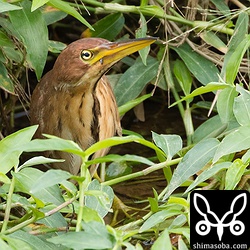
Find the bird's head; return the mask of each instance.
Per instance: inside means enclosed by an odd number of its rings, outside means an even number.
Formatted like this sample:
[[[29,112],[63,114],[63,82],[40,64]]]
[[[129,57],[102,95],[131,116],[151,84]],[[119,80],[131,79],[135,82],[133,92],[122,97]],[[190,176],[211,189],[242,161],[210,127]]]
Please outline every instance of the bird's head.
[[[124,57],[133,53],[149,45],[157,40],[154,38],[147,38],[135,39],[127,41],[115,42],[110,42],[107,40],[99,38],[83,38],[72,43],[59,55],[56,61],[53,69],[53,73],[54,79],[56,79],[58,84],[67,87],[73,87],[78,86],[84,84],[95,84],[110,67],[118,61]]]

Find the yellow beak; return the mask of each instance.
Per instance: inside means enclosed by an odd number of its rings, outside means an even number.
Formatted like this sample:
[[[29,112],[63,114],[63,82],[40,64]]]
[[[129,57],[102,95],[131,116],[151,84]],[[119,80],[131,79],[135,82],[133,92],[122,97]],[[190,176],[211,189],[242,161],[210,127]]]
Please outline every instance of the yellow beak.
[[[90,66],[98,61],[100,61],[102,65],[108,65],[113,64],[126,56],[127,56],[137,51],[142,49],[147,46],[148,46],[153,43],[157,40],[157,38],[149,37],[148,38],[144,38],[134,39],[128,41],[114,42],[103,44],[92,49],[90,50],[93,52],[94,56],[89,62]]]

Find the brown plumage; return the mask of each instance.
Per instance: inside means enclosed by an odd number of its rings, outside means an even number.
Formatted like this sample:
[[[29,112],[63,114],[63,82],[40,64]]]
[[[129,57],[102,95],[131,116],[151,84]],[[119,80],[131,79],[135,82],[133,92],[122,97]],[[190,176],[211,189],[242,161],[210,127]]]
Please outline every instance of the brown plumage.
[[[40,124],[36,136],[42,138],[42,133],[51,134],[66,139],[75,141],[84,150],[97,141],[110,137],[116,134],[121,135],[121,128],[117,105],[113,92],[107,79],[104,74],[115,63],[122,58],[154,42],[153,38],[136,39],[125,42],[112,43],[104,39],[96,38],[84,38],[76,41],[70,44],[58,57],[52,70],[47,73],[41,80],[34,91],[32,97],[30,111],[31,124]],[[65,159],[65,162],[53,164],[53,168],[59,168],[68,171],[74,175],[78,174],[81,163],[80,157],[75,155],[57,151],[47,152],[47,156],[52,158]],[[104,156],[109,149],[105,149],[95,153],[94,157]]]

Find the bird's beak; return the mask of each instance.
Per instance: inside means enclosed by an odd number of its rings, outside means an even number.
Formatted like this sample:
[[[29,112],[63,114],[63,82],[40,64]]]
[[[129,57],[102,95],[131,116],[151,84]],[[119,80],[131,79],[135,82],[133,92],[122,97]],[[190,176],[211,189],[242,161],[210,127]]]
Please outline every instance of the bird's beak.
[[[114,42],[103,44],[91,50],[95,55],[90,62],[90,64],[94,64],[98,61],[100,61],[102,65],[111,65],[123,58],[137,51],[142,49],[147,46],[148,46],[153,43],[157,40],[157,38],[149,37],[148,38],[144,38],[134,39],[128,41]]]

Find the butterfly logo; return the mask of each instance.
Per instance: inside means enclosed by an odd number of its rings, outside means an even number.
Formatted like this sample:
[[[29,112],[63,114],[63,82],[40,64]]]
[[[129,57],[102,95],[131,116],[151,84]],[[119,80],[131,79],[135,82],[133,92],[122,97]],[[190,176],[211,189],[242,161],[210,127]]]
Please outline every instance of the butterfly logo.
[[[203,218],[203,219],[196,223],[195,229],[198,234],[202,236],[208,235],[212,227],[217,228],[217,233],[219,241],[221,242],[225,227],[229,227],[231,233],[236,236],[243,234],[245,230],[245,226],[242,221],[236,219],[243,212],[246,207],[247,203],[247,197],[246,193],[240,194],[234,198],[232,202],[229,210],[223,215],[221,219],[212,211],[211,212],[210,206],[206,198],[202,195],[198,193],[194,193],[193,203],[196,210]],[[243,205],[239,210],[239,205],[242,204],[243,201]],[[199,207],[198,202],[200,205]]]

